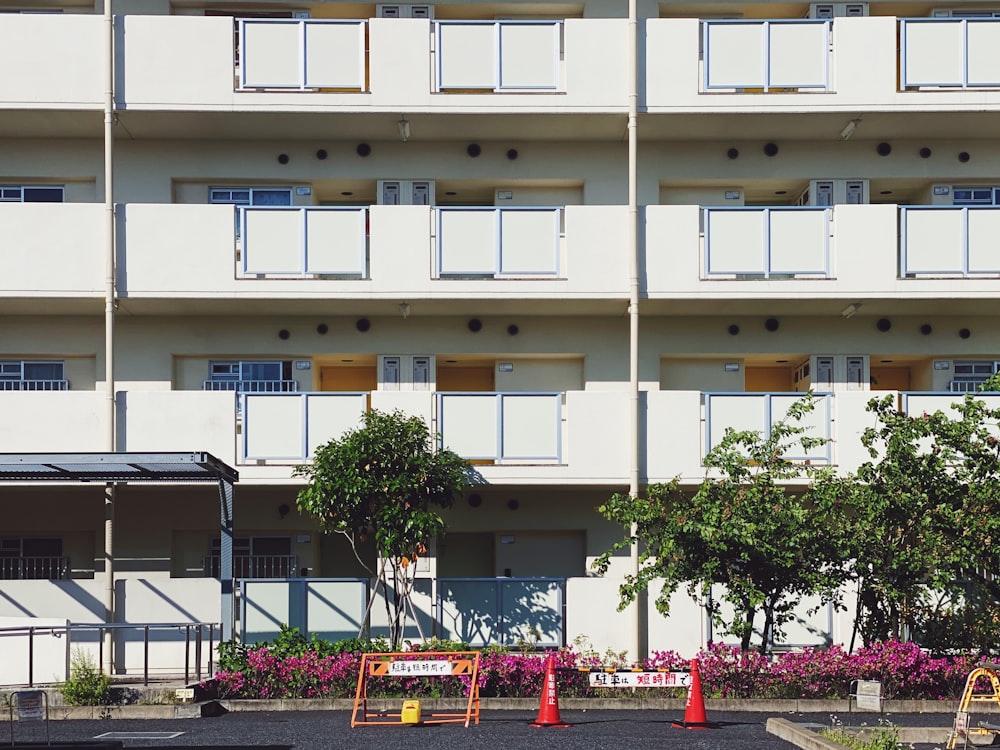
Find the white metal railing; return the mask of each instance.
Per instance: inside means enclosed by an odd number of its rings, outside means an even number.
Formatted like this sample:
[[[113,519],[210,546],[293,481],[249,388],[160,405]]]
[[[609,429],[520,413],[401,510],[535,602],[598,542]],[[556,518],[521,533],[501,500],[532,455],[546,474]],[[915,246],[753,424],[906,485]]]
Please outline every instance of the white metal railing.
[[[434,278],[459,277],[494,277],[560,278],[560,260],[563,235],[563,207],[447,207],[435,209],[436,244]]]
[[[523,463],[562,463],[563,393],[553,392],[496,393],[468,392],[441,392],[436,394],[437,430],[440,435],[440,445],[457,453],[465,459]]]
[[[0,391],[65,391],[69,389],[69,384],[67,380],[0,380]]]
[[[900,20],[900,79],[902,88],[1000,88],[1000,65],[996,52],[1000,45],[1000,19],[915,18]]]
[[[362,92],[367,90],[366,38],[367,22],[359,20],[295,19],[240,19],[238,23],[240,44],[239,83],[242,89],[276,89],[306,91],[330,89]]]
[[[746,276],[764,278],[803,275],[827,277],[831,276],[830,247],[832,209],[825,207],[791,207],[769,208],[745,207],[703,208],[704,276]]]
[[[302,462],[310,459],[315,448],[357,426],[368,405],[369,393],[306,393],[260,394],[245,393],[240,395],[239,412],[242,418],[240,461],[283,461]]]
[[[954,206],[900,207],[901,273],[903,277],[922,275],[954,275],[963,276],[1000,274],[1000,248],[995,240],[1000,233],[1000,207]]]
[[[69,578],[69,558],[65,556],[30,556],[28,557],[0,557],[0,580],[64,580]]]
[[[355,278],[367,278],[369,274],[368,249],[368,207],[238,207],[240,236],[236,238],[242,275],[252,277],[304,277],[329,276]]]
[[[203,382],[203,391],[234,391],[240,393],[288,393],[297,392],[298,388],[297,380],[248,380],[232,381],[208,380]]]
[[[562,89],[562,21],[502,20],[498,21],[434,21],[436,65],[435,90],[439,92],[456,91],[557,91]]]
[[[776,91],[801,90],[830,91],[830,20],[703,20],[702,24],[703,86],[706,91],[720,90],[767,93]]]
[[[763,436],[768,436],[775,422],[785,419],[789,407],[804,397],[803,393],[707,393],[703,395],[705,430],[705,453],[709,451],[720,442],[729,427],[738,432],[748,430],[759,432]],[[803,451],[800,446],[784,456],[787,460],[832,463],[832,437],[833,399],[832,394],[813,394],[814,409],[803,416],[802,420],[791,424],[805,429],[804,437],[827,438],[825,444]]]
[[[299,573],[298,555],[292,554],[286,555],[233,555],[233,578],[284,578],[297,577]],[[203,560],[203,573],[206,577],[219,578],[220,574],[221,564],[219,555],[208,555]]]

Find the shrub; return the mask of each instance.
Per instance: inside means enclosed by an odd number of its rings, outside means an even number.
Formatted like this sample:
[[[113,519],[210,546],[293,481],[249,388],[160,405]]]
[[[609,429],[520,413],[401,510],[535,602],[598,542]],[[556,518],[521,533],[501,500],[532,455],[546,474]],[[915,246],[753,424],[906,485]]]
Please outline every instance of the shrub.
[[[935,659],[910,642],[886,641],[850,654],[838,647],[811,649],[771,657],[716,643],[697,654],[704,696],[724,698],[846,698],[853,680],[880,680],[885,698],[956,698],[961,692],[966,676],[978,660],[978,655],[970,654]],[[335,643],[302,637],[293,629],[284,628],[275,641],[246,647],[230,642],[220,646],[220,669],[214,677],[220,697],[259,698],[352,697],[356,687],[362,652],[387,651],[385,641],[349,640]],[[546,662],[551,654],[557,668],[561,696],[646,697],[684,697],[683,688],[644,688],[638,691],[589,687],[588,668],[628,668],[616,652],[598,653],[581,641],[577,646],[548,652],[524,653],[516,647],[490,646],[480,650],[479,690],[482,697],[537,697],[541,692]],[[469,679],[379,677],[368,680],[369,697],[456,697],[468,694]],[[691,663],[673,651],[656,652],[641,665],[646,670],[682,671]],[[465,643],[434,640],[411,649],[417,659],[422,651],[470,650]]]
[[[72,653],[69,679],[59,686],[59,691],[65,703],[71,706],[107,705],[111,703],[111,679],[94,663],[92,658],[87,652],[77,649]]]

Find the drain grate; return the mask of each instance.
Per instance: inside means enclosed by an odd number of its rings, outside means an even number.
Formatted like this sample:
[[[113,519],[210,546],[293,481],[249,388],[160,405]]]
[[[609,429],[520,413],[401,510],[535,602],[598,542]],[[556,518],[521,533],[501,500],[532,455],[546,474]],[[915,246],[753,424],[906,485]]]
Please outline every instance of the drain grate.
[[[165,740],[169,739],[173,739],[185,733],[183,732],[157,732],[153,731],[149,732],[135,731],[137,732],[108,732],[95,736],[94,739],[124,740],[131,739]]]

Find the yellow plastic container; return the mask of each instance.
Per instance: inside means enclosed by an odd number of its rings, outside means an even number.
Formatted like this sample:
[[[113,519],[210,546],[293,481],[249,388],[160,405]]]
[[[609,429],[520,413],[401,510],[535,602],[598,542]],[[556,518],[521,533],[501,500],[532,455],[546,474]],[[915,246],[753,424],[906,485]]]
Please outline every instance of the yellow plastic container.
[[[416,700],[407,700],[403,702],[401,714],[401,720],[402,724],[421,724],[421,713],[420,702]]]

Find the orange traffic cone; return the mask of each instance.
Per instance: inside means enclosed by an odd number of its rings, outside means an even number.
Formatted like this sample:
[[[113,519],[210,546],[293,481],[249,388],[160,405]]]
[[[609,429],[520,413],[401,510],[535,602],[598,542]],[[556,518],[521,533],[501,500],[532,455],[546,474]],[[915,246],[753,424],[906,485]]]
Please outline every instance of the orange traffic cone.
[[[558,693],[554,662],[554,658],[550,655],[546,662],[539,713],[537,719],[529,725],[533,727],[558,728],[566,728],[572,726],[561,721],[558,702]]]
[[[672,722],[673,727],[689,729],[706,729],[712,726],[707,720],[697,659],[692,659],[686,706],[684,720],[680,722]]]

